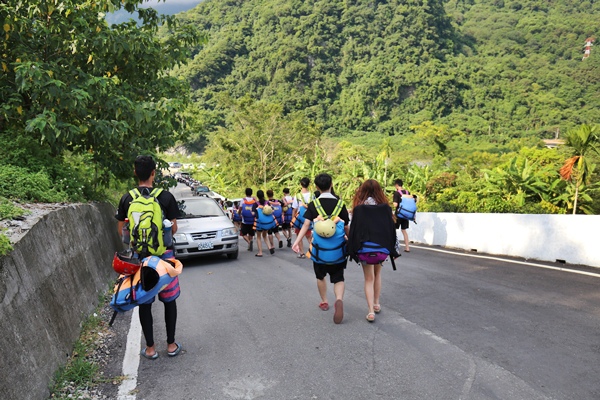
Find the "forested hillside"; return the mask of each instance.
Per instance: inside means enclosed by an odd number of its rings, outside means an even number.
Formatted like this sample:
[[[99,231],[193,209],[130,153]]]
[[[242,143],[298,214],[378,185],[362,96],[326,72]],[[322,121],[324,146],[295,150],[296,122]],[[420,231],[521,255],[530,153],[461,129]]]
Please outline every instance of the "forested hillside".
[[[401,177],[420,198],[421,210],[462,212],[595,213],[600,211],[599,185],[594,163],[598,162],[600,107],[600,47],[582,61],[585,40],[600,34],[600,4],[591,2],[519,0],[442,1],[438,0],[237,0],[221,1],[207,0],[178,18],[201,29],[209,38],[207,44],[195,50],[192,62],[173,71],[190,82],[195,102],[185,117],[192,136],[186,145],[204,152],[205,169],[198,172],[199,177],[229,196],[239,196],[244,186],[279,189],[296,185],[302,176],[312,177],[323,169],[334,174],[336,191],[348,202],[360,182],[373,177],[392,190],[392,179]],[[568,140],[559,150],[546,149],[540,139],[558,136]]]
[[[214,111],[210,119],[222,120],[220,106],[216,100],[222,92],[236,99],[248,94],[255,98],[282,103],[285,114],[299,109],[322,125],[328,136],[342,136],[359,131],[401,134],[408,132],[410,126],[427,121],[446,124],[467,134],[549,138],[557,131],[600,120],[600,49],[582,63],[583,45],[586,38],[600,33],[600,3],[594,2],[520,0],[514,1],[492,0],[463,1],[451,0],[444,4],[435,0],[388,1],[284,0],[213,1],[208,0],[180,17],[198,25],[210,34],[211,40],[182,72],[191,82],[199,105]]]

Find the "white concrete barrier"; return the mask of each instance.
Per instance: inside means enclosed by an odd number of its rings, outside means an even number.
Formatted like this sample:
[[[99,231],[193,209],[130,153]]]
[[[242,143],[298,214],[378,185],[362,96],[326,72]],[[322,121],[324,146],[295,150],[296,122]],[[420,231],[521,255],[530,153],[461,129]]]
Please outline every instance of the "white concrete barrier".
[[[417,213],[417,224],[411,223],[408,232],[410,241],[431,245],[468,250],[497,255],[505,255],[552,262],[556,261],[591,266],[600,267],[600,215],[493,214],[429,213]]]

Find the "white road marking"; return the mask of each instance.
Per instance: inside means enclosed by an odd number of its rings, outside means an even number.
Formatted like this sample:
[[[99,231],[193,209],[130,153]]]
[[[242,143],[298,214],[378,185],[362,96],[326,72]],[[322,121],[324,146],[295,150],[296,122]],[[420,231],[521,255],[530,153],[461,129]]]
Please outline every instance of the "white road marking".
[[[141,326],[139,320],[139,312],[137,307],[135,307],[132,312],[130,329],[128,333],[124,359],[123,360],[123,375],[125,378],[121,383],[119,387],[117,400],[136,400],[135,390],[137,385],[137,380],[140,357],[139,352],[141,340]]]

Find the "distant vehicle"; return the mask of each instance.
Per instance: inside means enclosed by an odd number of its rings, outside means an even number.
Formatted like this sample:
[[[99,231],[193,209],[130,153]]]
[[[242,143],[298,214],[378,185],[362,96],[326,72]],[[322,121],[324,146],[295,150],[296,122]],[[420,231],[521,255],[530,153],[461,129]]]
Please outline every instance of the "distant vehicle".
[[[208,193],[210,193],[210,188],[209,190],[208,186],[200,185],[194,189],[194,195],[199,196],[208,196]]]
[[[230,259],[237,259],[239,250],[238,245],[238,232],[230,219],[213,198],[203,197],[184,198],[178,202],[180,213],[177,219],[178,230],[173,236],[175,244],[176,258],[180,259],[206,255],[224,254]]]
[[[169,162],[169,167],[172,168],[181,168],[182,166],[182,164],[178,162]]]

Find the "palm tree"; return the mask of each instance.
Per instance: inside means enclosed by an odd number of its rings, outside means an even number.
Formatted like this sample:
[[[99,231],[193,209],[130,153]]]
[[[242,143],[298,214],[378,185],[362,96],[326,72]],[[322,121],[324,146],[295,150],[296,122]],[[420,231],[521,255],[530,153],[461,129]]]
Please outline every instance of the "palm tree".
[[[567,181],[575,183],[575,189],[573,205],[573,214],[576,214],[579,191],[581,186],[586,184],[590,181],[595,165],[589,161],[589,154],[593,151],[598,153],[598,144],[600,140],[597,133],[598,127],[584,124],[578,128],[569,130],[566,135],[566,145],[570,147],[572,156],[566,160],[560,171],[561,178]]]

